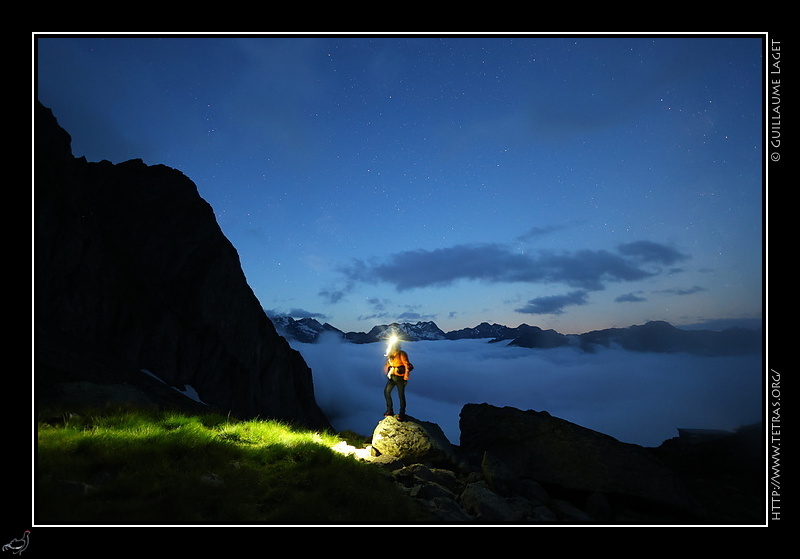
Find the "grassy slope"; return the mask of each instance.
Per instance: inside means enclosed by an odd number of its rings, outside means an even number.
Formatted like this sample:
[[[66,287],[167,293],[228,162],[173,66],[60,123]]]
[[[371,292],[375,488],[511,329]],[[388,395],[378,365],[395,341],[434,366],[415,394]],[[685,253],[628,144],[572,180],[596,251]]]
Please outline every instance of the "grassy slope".
[[[74,414],[52,412],[38,422],[38,441],[34,501],[34,521],[43,525],[183,525],[204,524],[227,525],[252,524],[288,525],[327,524],[385,524],[410,523],[424,519],[413,501],[399,492],[388,472],[333,451],[329,448],[343,439],[333,434],[302,431],[271,421],[239,421],[220,416],[193,416],[181,413],[126,409],[84,411]]]

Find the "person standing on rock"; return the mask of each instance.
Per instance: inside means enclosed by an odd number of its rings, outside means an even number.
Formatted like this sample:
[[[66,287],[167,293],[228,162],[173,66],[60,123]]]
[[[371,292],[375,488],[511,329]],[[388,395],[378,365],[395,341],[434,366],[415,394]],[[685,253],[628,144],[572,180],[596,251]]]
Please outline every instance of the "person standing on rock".
[[[386,364],[387,382],[384,391],[386,406],[385,418],[394,414],[393,407],[392,390],[397,387],[400,409],[399,420],[405,420],[406,405],[405,390],[409,378],[409,374],[413,369],[413,365],[409,362],[407,353],[401,349],[400,341],[394,336],[389,341]]]

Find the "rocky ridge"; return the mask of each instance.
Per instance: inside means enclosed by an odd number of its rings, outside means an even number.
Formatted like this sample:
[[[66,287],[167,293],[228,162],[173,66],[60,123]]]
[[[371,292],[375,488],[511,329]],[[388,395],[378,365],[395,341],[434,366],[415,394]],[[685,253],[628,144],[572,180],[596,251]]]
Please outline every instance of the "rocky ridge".
[[[762,334],[756,330],[741,328],[728,328],[722,331],[704,330],[683,330],[663,321],[651,321],[641,325],[634,325],[627,328],[612,328],[592,331],[581,334],[564,334],[524,323],[514,328],[498,324],[481,323],[475,327],[445,332],[432,321],[422,321],[415,323],[394,323],[374,326],[369,332],[344,332],[328,323],[322,324],[312,318],[294,319],[290,317],[280,316],[273,318],[281,334],[287,338],[306,343],[316,343],[323,333],[330,333],[344,341],[359,344],[373,343],[383,341],[392,333],[399,334],[405,341],[483,339],[490,343],[504,343],[510,346],[545,349],[569,346],[578,348],[590,354],[601,348],[617,347],[627,350],[641,352],[674,353],[683,352],[698,355],[735,355],[755,353],[761,351],[763,344]]]
[[[654,449],[625,443],[542,412],[481,404],[466,404],[461,413],[461,446],[452,446],[436,425],[407,416],[403,422],[391,415],[377,424],[370,444],[361,450],[343,444],[335,450],[390,470],[399,488],[419,503],[434,523],[477,524],[684,525],[760,524],[765,512],[760,480],[759,458],[761,429],[758,425],[704,440],[673,439]]]

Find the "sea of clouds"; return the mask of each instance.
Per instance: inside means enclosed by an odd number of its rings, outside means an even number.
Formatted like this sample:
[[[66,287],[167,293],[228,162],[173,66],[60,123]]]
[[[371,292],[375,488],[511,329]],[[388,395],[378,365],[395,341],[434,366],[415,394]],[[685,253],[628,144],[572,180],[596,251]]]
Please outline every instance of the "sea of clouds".
[[[707,357],[682,354],[637,353],[619,349],[602,349],[595,353],[586,353],[577,348],[535,349],[512,347],[502,343],[491,344],[486,340],[405,342],[404,347],[415,368],[406,391],[409,416],[438,424],[452,444],[460,444],[459,414],[466,403],[480,403],[542,411],[626,442],[655,447],[678,434],[677,428],[733,429],[762,420],[762,355]],[[369,437],[384,414],[384,344],[350,344],[331,335],[314,344],[292,343],[312,369],[317,401],[336,430],[350,430]],[[394,391],[395,413],[399,409]]]

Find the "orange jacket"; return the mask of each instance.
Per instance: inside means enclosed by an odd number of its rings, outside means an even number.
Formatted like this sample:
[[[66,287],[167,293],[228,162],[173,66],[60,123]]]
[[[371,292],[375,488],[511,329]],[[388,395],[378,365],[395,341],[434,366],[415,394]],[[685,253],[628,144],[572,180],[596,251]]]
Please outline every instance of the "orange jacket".
[[[413,368],[409,362],[408,357],[405,351],[401,350],[396,353],[389,355],[387,359],[387,371],[398,376],[402,376],[406,380],[408,380],[410,370]]]

